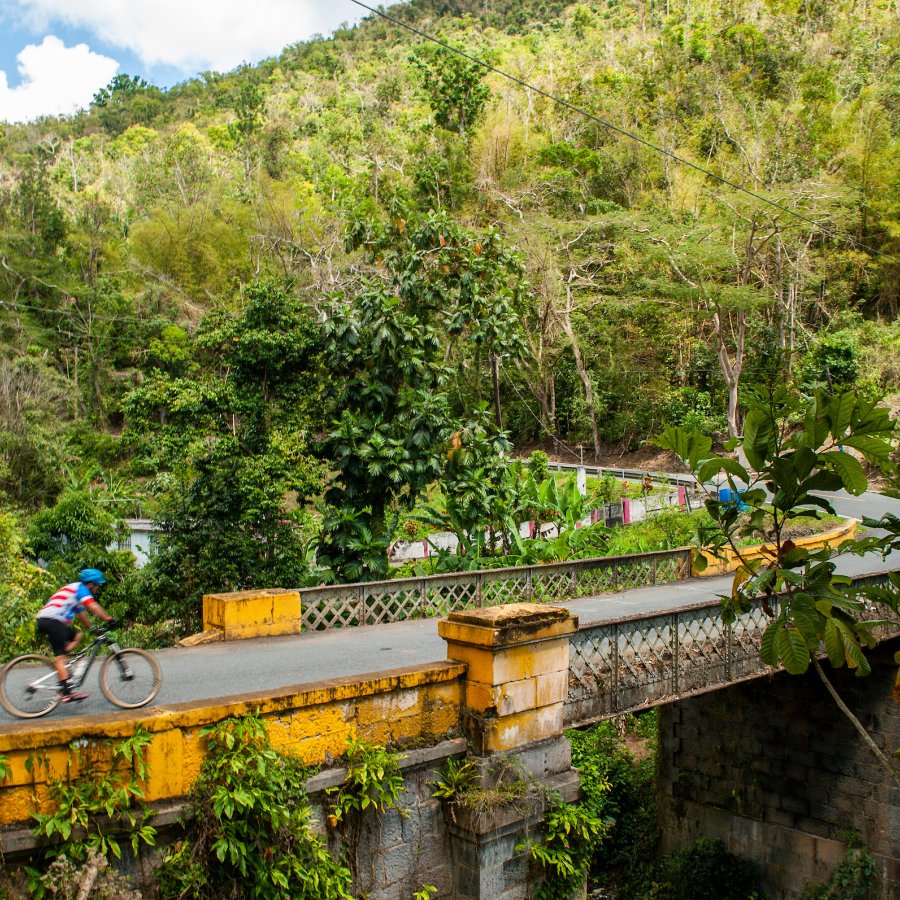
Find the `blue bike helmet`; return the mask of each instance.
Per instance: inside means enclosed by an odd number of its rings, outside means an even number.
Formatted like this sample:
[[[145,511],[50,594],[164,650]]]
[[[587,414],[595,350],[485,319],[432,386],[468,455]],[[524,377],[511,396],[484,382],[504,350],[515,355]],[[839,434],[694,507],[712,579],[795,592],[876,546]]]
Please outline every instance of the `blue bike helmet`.
[[[86,568],[79,572],[78,579],[83,583],[93,583],[97,585],[102,585],[108,582],[101,571],[95,568]]]

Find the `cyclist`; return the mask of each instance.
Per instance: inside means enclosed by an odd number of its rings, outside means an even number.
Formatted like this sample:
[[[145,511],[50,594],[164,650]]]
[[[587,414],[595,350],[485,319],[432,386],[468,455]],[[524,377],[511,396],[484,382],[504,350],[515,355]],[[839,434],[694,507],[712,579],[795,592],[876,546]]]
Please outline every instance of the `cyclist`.
[[[86,699],[90,695],[74,690],[69,680],[66,665],[68,655],[77,645],[82,637],[82,632],[73,627],[72,622],[76,616],[85,628],[91,627],[87,610],[110,624],[115,620],[99,605],[94,596],[107,581],[99,569],[87,568],[78,573],[78,581],[60,588],[36,614],[37,630],[49,639],[54,655],[54,665],[58,676],[63,703]]]

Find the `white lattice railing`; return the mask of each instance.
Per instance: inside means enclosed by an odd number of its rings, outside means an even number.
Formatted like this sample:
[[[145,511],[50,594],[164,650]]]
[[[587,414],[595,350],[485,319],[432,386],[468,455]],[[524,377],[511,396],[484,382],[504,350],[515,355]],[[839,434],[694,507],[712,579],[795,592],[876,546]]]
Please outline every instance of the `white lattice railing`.
[[[690,575],[691,548],[680,548],[668,551],[572,561],[547,565],[518,567],[304,589],[300,591],[303,630],[318,630],[393,622],[411,619],[444,616],[455,610],[517,602],[547,602],[617,592],[631,588],[685,579]]]
[[[569,683],[564,722],[569,727],[656,705],[730,683],[772,672],[759,657],[760,639],[770,619],[759,602],[733,623],[725,624],[721,603],[679,608],[652,615],[628,617],[581,629],[570,637]],[[887,611],[871,604],[868,619],[888,618]],[[900,633],[900,627],[882,629],[882,638]],[[778,599],[769,602],[773,615],[778,615]]]

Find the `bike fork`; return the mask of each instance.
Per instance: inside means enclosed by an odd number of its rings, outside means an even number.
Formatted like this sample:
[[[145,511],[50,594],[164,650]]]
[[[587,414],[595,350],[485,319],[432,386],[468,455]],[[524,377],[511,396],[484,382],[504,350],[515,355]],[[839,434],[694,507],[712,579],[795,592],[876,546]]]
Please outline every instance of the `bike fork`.
[[[122,678],[127,681],[133,680],[134,674],[130,668],[124,661],[120,653],[121,648],[117,644],[113,644],[112,647],[115,657],[117,665],[119,666]]]

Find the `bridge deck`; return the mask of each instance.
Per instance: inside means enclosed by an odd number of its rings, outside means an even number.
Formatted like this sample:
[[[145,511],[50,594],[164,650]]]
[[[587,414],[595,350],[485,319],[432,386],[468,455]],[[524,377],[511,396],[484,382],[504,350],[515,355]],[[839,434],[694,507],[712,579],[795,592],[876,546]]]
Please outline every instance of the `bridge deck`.
[[[308,633],[301,635],[205,645],[192,648],[172,648],[155,653],[163,671],[163,684],[157,703],[161,705],[226,697],[298,685],[312,685],[327,679],[343,678],[444,660],[447,654],[433,618],[382,625]],[[635,617],[651,617],[687,607],[699,607],[714,604],[718,595],[730,591],[731,575],[714,578],[700,578],[559,603],[578,616],[582,627]],[[87,688],[93,695],[82,704],[61,707],[40,723],[44,726],[60,719],[116,714],[97,689],[96,670],[89,676]],[[840,557],[839,572],[855,576],[883,573],[897,566],[874,557]],[[32,727],[0,710],[0,734],[21,731]]]

